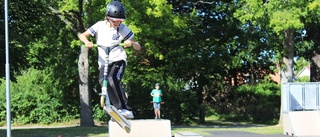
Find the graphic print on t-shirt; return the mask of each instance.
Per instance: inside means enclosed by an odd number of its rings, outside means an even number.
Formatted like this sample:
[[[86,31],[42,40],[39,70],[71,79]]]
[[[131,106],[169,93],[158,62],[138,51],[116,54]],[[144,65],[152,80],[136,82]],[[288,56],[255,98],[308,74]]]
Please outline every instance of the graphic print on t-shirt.
[[[119,40],[120,36],[118,33],[117,34],[113,34],[112,40]]]

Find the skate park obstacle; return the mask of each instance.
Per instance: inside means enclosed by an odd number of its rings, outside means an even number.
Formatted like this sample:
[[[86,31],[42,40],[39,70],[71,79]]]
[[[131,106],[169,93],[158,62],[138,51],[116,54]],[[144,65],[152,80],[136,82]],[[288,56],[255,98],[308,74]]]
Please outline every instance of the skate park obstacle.
[[[320,113],[319,109],[320,101],[320,82],[296,82],[294,83],[283,83],[281,86],[281,94],[282,108],[283,122],[284,134],[291,136],[320,136]]]
[[[120,127],[117,123],[110,120],[108,123],[109,133],[109,137],[172,137],[171,132],[171,122],[170,120],[162,119],[158,120],[152,119],[139,119],[135,120],[129,120],[129,121],[131,124],[131,129],[130,133],[128,133]]]

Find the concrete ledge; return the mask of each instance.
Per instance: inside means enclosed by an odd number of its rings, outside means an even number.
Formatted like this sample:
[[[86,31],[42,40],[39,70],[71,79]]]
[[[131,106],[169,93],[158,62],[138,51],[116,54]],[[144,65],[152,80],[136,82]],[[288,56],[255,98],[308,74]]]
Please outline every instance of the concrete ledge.
[[[177,132],[177,134],[176,132],[174,137],[204,137],[202,135],[192,132]]]
[[[296,136],[301,137],[299,136],[307,137],[320,136],[320,115],[318,111],[292,111],[287,114],[283,114],[283,116],[284,134],[292,136]]]
[[[171,124],[170,120],[160,119],[162,120],[146,119],[142,119],[140,120],[129,120],[129,121],[131,124],[131,131],[130,133],[126,133],[126,131],[121,128],[116,122],[109,121],[108,123],[109,133],[109,137],[172,137],[171,134]]]

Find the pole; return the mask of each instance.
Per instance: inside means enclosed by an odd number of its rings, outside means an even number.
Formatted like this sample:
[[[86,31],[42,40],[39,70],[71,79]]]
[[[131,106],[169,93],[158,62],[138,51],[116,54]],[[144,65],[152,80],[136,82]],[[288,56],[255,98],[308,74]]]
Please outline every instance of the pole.
[[[6,119],[7,127],[7,137],[11,137],[11,117],[10,100],[10,73],[9,68],[10,70],[9,63],[9,46],[8,26],[8,0],[5,0],[5,33],[5,37],[6,55],[6,107],[6,114],[7,121]]]

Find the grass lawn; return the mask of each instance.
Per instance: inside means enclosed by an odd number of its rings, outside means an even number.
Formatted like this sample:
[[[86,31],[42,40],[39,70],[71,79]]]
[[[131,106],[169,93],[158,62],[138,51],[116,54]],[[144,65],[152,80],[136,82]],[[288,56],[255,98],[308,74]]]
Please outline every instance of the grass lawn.
[[[60,137],[58,136],[65,137],[107,137],[108,135],[108,130],[106,126],[86,127],[82,127],[76,126],[74,127],[59,127],[33,128],[14,129],[14,127],[12,127],[11,133],[12,137]],[[0,129],[0,135],[1,137],[5,137],[6,135],[6,130],[4,129]]]
[[[108,128],[105,126],[87,127],[83,127],[75,126],[73,127],[48,127],[42,128],[44,127],[38,128],[26,128],[12,129],[11,132],[12,137],[59,137],[60,134],[61,136],[62,137],[107,137],[108,135]],[[283,134],[282,127],[272,126],[266,126],[264,127],[257,127],[235,128],[237,127],[229,128],[218,128],[214,127],[210,128],[200,127],[189,127],[177,128],[173,127],[172,130],[172,134],[173,136],[175,132],[185,131],[189,131],[201,134],[202,135],[207,136],[211,134],[208,132],[217,131],[222,131],[220,130],[229,131],[243,131],[261,134]],[[5,137],[6,135],[6,129],[1,128],[3,129],[0,129],[0,135],[1,137]]]
[[[70,137],[108,137],[108,127],[106,126],[84,127],[76,126],[75,127],[76,123],[68,123],[64,124],[56,124],[48,126],[38,125],[26,125],[22,126],[12,125],[11,129],[11,133],[12,137]],[[180,126],[171,126],[172,131],[172,135],[177,132],[184,131],[189,131],[197,133],[206,136],[210,135],[210,132],[219,131],[223,130],[224,131],[242,131],[260,134],[283,134],[283,128],[278,126],[253,125],[246,123],[225,122],[215,121],[209,121],[204,125]],[[6,126],[0,128],[0,137],[6,137]]]
[[[203,128],[199,127],[193,128],[195,127],[176,128],[172,128],[172,134],[173,136],[175,132],[186,131],[194,132],[205,136],[211,135],[210,132],[219,131],[241,131],[253,133],[260,134],[283,134],[283,128],[278,126],[264,126],[262,127],[233,127],[223,128],[217,127]]]

